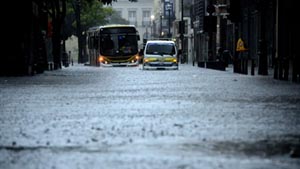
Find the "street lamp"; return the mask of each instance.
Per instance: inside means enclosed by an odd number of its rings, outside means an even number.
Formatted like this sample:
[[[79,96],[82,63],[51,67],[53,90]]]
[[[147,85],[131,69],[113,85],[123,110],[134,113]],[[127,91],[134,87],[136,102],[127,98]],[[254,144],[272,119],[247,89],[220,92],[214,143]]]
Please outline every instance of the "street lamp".
[[[167,3],[166,8],[168,11],[168,37],[170,38],[171,37],[171,33],[170,29],[171,25],[170,27],[171,19],[170,13],[172,8],[172,7],[171,3]]]
[[[151,24],[150,22],[151,26],[151,35],[152,39],[154,37],[153,33],[154,35],[154,27],[153,29],[154,25],[154,21],[155,17],[154,15],[151,15],[150,20],[151,18]]]

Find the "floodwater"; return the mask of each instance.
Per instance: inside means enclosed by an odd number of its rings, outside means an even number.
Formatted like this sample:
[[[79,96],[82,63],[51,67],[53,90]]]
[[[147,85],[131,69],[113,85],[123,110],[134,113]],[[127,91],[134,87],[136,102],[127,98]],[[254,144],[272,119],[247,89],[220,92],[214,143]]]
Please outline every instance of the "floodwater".
[[[28,77],[0,77],[0,169],[30,169],[34,168],[43,169],[83,169],[87,168],[124,169],[195,169],[199,168],[212,169],[251,169],[255,168],[274,169],[298,169],[300,165],[299,153],[300,149],[300,86],[291,82],[286,82],[275,80],[270,76],[255,76],[235,74],[230,69],[226,71],[219,71],[195,67],[183,63],[178,70],[142,70],[138,67],[118,67],[108,68],[77,65]]]

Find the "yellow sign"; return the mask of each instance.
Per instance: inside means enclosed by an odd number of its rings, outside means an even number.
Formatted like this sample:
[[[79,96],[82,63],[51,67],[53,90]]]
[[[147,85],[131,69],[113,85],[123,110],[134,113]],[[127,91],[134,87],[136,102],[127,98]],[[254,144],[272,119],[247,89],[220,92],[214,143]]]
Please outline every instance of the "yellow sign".
[[[237,42],[236,51],[241,52],[246,51],[247,50],[244,45],[244,42],[240,37]]]

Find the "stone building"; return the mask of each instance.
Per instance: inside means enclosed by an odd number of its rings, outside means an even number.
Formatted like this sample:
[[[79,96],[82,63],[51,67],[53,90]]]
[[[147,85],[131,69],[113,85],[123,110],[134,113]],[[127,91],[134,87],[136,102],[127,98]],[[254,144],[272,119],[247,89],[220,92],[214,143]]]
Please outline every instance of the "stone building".
[[[154,14],[154,0],[139,0],[136,2],[130,2],[127,0],[118,0],[117,2],[113,2],[112,4],[112,8],[118,12],[121,17],[129,21],[129,24],[135,25],[138,31],[141,38],[141,40],[139,43],[139,48],[143,48],[143,39],[148,39],[154,36],[154,28],[153,24]]]

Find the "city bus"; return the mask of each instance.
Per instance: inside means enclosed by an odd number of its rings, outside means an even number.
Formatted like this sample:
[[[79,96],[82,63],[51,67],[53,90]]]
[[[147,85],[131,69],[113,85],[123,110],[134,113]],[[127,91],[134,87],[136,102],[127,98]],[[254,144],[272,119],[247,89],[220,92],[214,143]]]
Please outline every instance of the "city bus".
[[[102,66],[139,66],[138,43],[140,39],[138,32],[134,25],[105,25],[107,26],[91,27],[87,32],[87,43],[88,49],[89,61],[91,65]]]

